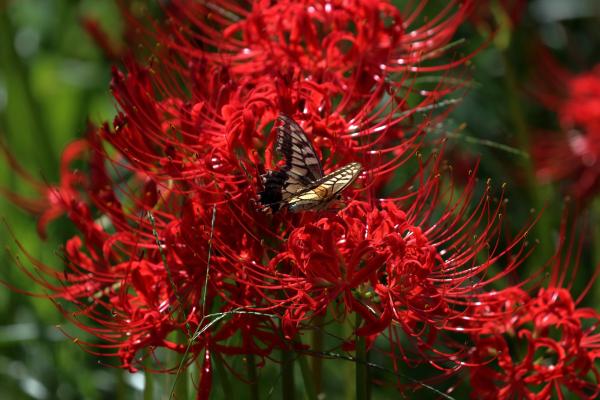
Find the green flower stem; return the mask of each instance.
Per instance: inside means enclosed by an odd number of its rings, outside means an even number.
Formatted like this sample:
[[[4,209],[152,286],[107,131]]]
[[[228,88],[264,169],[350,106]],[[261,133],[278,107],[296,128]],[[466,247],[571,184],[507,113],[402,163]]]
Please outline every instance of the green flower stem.
[[[591,216],[591,224],[590,224],[593,236],[593,242],[594,246],[592,246],[592,264],[589,270],[591,275],[600,264],[600,198],[596,198],[592,203],[591,207],[592,211]],[[590,302],[590,304],[597,304],[600,300],[600,285],[596,284],[591,289],[592,293],[586,298],[586,302]]]
[[[312,380],[316,393],[321,393],[323,390],[322,382],[323,366],[323,357],[312,357]],[[314,352],[319,353],[323,351],[323,345],[324,333],[322,329],[315,329],[312,333],[312,347],[311,347]],[[315,318],[314,322],[316,327],[320,328],[323,324],[323,318],[324,317],[320,316]]]
[[[523,105],[519,97],[519,91],[515,74],[512,64],[507,51],[503,50],[501,52],[503,59],[505,71],[504,75],[507,97],[507,101],[510,115],[517,139],[519,147],[529,154],[530,146],[530,135],[526,120],[524,113]],[[539,219],[534,229],[535,235],[540,241],[538,251],[532,254],[531,261],[532,265],[539,266],[543,265],[548,254],[552,254],[553,248],[551,235],[553,231],[553,226],[550,215],[547,211]],[[544,210],[545,206],[545,198],[548,198],[548,190],[543,188],[538,185],[535,173],[535,169],[531,158],[523,159],[524,167],[523,169],[526,181],[526,189],[532,205],[536,212],[540,212]]]
[[[314,377],[313,372],[310,368],[307,360],[307,356],[303,355],[299,355],[298,362],[300,367],[304,382],[305,396],[307,400],[317,400],[318,398],[317,391],[315,387]],[[320,357],[312,357],[315,359]]]
[[[116,377],[117,379],[117,383],[116,388],[117,386],[116,395],[116,400],[123,400],[127,399],[127,385],[125,381],[125,374],[129,373],[123,370],[115,370]]]
[[[145,364],[147,368],[144,373],[145,383],[143,393],[143,400],[153,400],[154,384],[154,377],[153,373],[149,372],[152,366],[151,357],[147,357]]]
[[[213,355],[214,356],[213,360],[215,368],[222,391],[225,399],[233,399],[234,397],[233,388],[230,382],[227,369],[224,367],[223,360],[219,352],[214,352]]]
[[[356,361],[355,365],[356,371],[356,400],[369,400],[369,388],[368,365],[367,366],[368,356],[366,348],[366,342],[365,338],[357,335],[356,338]],[[360,326],[361,318],[357,312],[355,322],[356,320],[355,328],[356,330]]]
[[[189,393],[188,381],[189,375],[187,368],[180,372],[181,376],[177,378],[175,386],[174,394],[173,398],[178,400],[181,399],[188,399]]]
[[[260,396],[259,395],[258,377],[255,358],[253,354],[246,355],[247,370],[248,374],[248,378],[250,382],[250,400],[259,400]]]
[[[182,399],[189,399],[189,391],[188,382],[189,374],[187,368],[182,368],[178,374],[174,376],[174,380],[173,389],[171,393],[171,398],[179,400]],[[177,342],[180,343],[187,344],[188,340],[186,335],[184,332],[178,331],[176,335]],[[180,355],[175,353],[175,360],[173,360],[172,365],[181,365],[183,357],[187,357],[187,354]]]
[[[281,352],[281,363],[282,385],[282,398],[288,400],[295,400],[294,370],[294,353],[290,350],[284,348]]]

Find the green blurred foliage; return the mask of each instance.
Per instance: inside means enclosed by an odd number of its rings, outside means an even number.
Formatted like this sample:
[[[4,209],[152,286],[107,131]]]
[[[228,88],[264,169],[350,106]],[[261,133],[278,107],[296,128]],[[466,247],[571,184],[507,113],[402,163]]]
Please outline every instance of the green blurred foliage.
[[[121,30],[118,12],[113,2],[50,0],[21,0],[0,3],[0,138],[10,149],[12,156],[41,182],[57,182],[60,153],[67,143],[83,134],[88,119],[97,122],[111,119],[115,111],[109,91],[110,65],[81,27],[80,18],[87,16],[100,19],[109,32],[117,34]],[[0,382],[3,398],[20,399],[97,399],[110,397],[129,398],[135,387],[141,388],[141,377],[125,378],[121,371],[98,365],[98,359],[84,352],[59,330],[58,325],[64,323],[64,318],[52,302],[2,289],[0,293]],[[1,279],[14,288],[41,294],[39,288],[16,267],[18,258],[26,268],[31,266],[16,245],[17,238],[31,256],[59,270],[62,263],[56,252],[71,233],[67,224],[56,223],[50,226],[47,241],[41,241],[37,235],[34,218],[0,197],[0,217],[3,221],[0,235],[5,250],[0,255],[2,268]],[[2,160],[0,164],[0,184],[15,193],[34,198],[37,193]],[[73,331],[73,327],[66,325],[65,331]]]
[[[521,90],[535,71],[531,48],[536,39],[550,48],[562,62],[576,71],[588,68],[600,60],[599,2],[592,0],[530,0],[524,20],[514,29],[502,25],[495,41],[472,60],[473,82],[464,101],[453,113],[442,130],[449,134],[448,152],[457,153],[471,160],[482,159],[479,175],[484,181],[488,176],[497,184],[508,182],[510,202],[510,224],[517,229],[532,218],[531,209],[546,208],[535,234],[541,243],[530,264],[541,263],[551,255],[556,241],[563,199],[550,185],[540,186],[534,180],[527,148],[536,129],[557,127],[555,120]],[[88,120],[95,122],[110,121],[115,111],[109,91],[110,63],[81,27],[81,17],[97,18],[116,41],[123,27],[114,1],[79,0],[0,0],[0,139],[10,148],[12,156],[41,181],[57,182],[60,154],[65,145],[83,134]],[[60,325],[79,338],[90,339],[70,325],[50,301],[3,289],[0,297],[0,397],[14,399],[118,399],[143,398],[144,374],[132,374],[104,366],[109,360],[86,353],[55,326]],[[32,257],[59,270],[62,264],[56,252],[72,232],[60,221],[50,226],[46,242],[38,238],[34,219],[0,196],[0,209],[2,246],[0,278],[11,287],[40,294],[40,289],[16,265],[21,262],[27,269],[28,262],[16,244],[18,240]],[[350,361],[325,360],[323,387],[331,399],[352,398],[355,366]],[[19,195],[35,197],[36,193],[1,160],[0,165],[0,185]],[[270,382],[261,389],[267,395],[282,384],[277,367],[261,369],[261,382]],[[155,398],[166,398],[172,384],[172,376],[153,377]],[[585,279],[600,258],[593,250],[583,254],[581,279]],[[435,393],[423,389],[418,394],[404,393],[404,397],[438,398]],[[227,384],[215,385],[214,398],[226,398]],[[595,206],[590,225],[600,225],[600,207]],[[244,384],[236,383],[234,391],[239,398],[246,398]],[[394,394],[393,389],[377,389],[375,399]],[[587,240],[589,248],[600,249],[600,237]],[[302,387],[302,378],[297,366],[295,380],[299,392]],[[387,379],[384,372],[374,369],[373,377]],[[467,37],[475,34],[473,29],[466,29],[458,36]],[[420,372],[407,369],[401,372],[413,378]],[[227,377],[216,371],[217,382],[227,382]],[[193,382],[198,381],[195,367],[190,370]],[[239,358],[233,364],[240,366],[249,361]],[[470,52],[468,41],[461,51]],[[381,355],[372,354],[375,364]],[[497,18],[506,25],[506,18]],[[457,129],[465,122],[466,129]]]

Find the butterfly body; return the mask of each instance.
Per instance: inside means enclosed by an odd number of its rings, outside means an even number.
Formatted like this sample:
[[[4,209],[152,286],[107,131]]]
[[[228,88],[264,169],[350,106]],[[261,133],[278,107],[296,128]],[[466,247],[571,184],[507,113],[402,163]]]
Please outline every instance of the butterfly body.
[[[259,200],[265,210],[275,212],[284,207],[293,212],[304,211],[317,211],[325,209],[336,199],[340,197],[341,192],[352,184],[360,174],[362,168],[359,163],[351,163],[326,175],[324,173],[318,156],[301,127],[290,118],[282,114],[278,119],[282,124],[277,128],[276,149],[282,156],[286,164],[276,171],[269,171],[262,176],[264,190],[259,193]]]

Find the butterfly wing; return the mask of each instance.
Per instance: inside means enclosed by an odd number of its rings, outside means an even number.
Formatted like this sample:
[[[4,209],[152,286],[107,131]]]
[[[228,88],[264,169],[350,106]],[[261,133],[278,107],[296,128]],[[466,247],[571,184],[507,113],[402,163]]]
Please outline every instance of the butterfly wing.
[[[291,178],[307,185],[323,177],[324,173],[318,156],[311,143],[302,128],[292,119],[284,115],[280,115],[278,120],[282,123],[277,129],[276,150],[283,158],[285,162],[284,170],[287,171]]]
[[[361,164],[354,162],[334,171],[326,176],[315,182],[309,187],[291,196],[287,202],[289,210],[293,212],[309,210],[319,211],[326,208],[330,202],[338,198],[341,193],[355,181],[360,174],[362,168]]]
[[[270,208],[274,213],[295,194],[305,189],[323,177],[324,173],[318,156],[302,128],[288,116],[280,115],[279,120],[281,124],[277,129],[276,150],[282,157],[285,164],[280,170],[268,172],[262,176],[264,190],[259,193],[259,201],[266,208]]]

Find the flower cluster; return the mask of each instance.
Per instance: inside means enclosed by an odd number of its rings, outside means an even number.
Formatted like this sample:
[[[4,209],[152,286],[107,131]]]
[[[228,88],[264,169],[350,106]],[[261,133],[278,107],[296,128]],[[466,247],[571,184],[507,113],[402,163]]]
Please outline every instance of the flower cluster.
[[[523,292],[497,292],[498,302],[503,305],[506,317],[500,325],[497,321],[474,337],[471,361],[474,366],[470,368],[471,382],[479,398],[490,399],[502,399],[519,398],[538,399],[559,398],[564,391],[576,394],[581,398],[595,398],[599,395],[600,370],[598,366],[600,331],[600,315],[592,308],[578,308],[569,291],[559,288],[541,289],[537,296],[530,296]]]
[[[562,398],[565,393],[572,393],[581,398],[596,398],[600,389],[600,314],[595,309],[583,307],[581,302],[591,288],[598,272],[578,291],[579,295],[575,300],[571,293],[574,286],[574,278],[578,272],[581,247],[577,243],[574,235],[567,244],[563,225],[559,249],[553,263],[549,265],[549,282],[535,294],[514,287],[487,294],[495,299],[473,312],[482,319],[488,318],[488,322],[472,335],[473,343],[470,356],[470,378],[479,398],[492,399],[528,398],[535,399]]]
[[[78,342],[91,350],[118,356],[124,369],[142,368],[161,348],[188,355],[187,363],[204,354],[200,391],[210,390],[212,354],[269,356],[274,349],[306,346],[298,343],[317,317],[341,321],[355,313],[361,322],[344,348],[353,348],[356,337],[365,337],[371,347],[379,338],[387,339],[395,368],[399,359],[432,364],[444,370],[455,370],[466,362],[476,366],[472,374],[504,383],[520,366],[497,356],[507,375],[489,377],[489,359],[505,350],[503,336],[533,322],[533,333],[519,333],[535,351],[541,346],[588,349],[594,344],[591,334],[580,335],[585,312],[571,315],[560,340],[551,343],[538,335],[557,323],[545,317],[560,300],[547,291],[532,299],[524,290],[527,280],[508,291],[492,292],[492,287],[517,270],[530,251],[524,241],[529,225],[509,239],[503,229],[504,201],[487,184],[478,198],[474,170],[459,192],[446,179],[441,155],[420,146],[430,127],[442,119],[452,95],[461,90],[460,79],[446,79],[449,74],[458,74],[470,55],[458,59],[447,54],[458,27],[470,16],[474,3],[466,0],[439,2],[435,17],[427,17],[428,2],[409,3],[410,9],[398,9],[389,2],[372,0],[217,2],[190,2],[179,0],[164,3],[164,21],[142,20],[122,9],[142,44],[141,54],[125,56],[122,67],[113,69],[112,92],[119,111],[112,124],[89,128],[85,138],[71,145],[63,155],[60,185],[43,190],[47,205],[40,220],[40,229],[64,213],[79,232],[64,245],[66,272],[57,272],[32,260],[39,273],[30,275],[49,291],[75,325],[101,339],[101,344]],[[365,167],[356,187],[347,190],[340,211],[265,214],[256,203],[263,172],[276,168],[274,124],[281,113],[291,116],[307,132],[327,172],[354,161]],[[572,391],[591,366],[576,358],[564,361]],[[462,333],[474,340],[476,351],[457,335]],[[548,379],[547,372],[538,372],[531,382]],[[499,327],[492,326],[501,318],[506,321]],[[398,174],[407,178],[398,185]]]
[[[600,134],[600,65],[588,71],[575,75],[566,71],[553,60],[549,59],[550,71],[555,87],[539,89],[539,96],[547,107],[555,111],[558,117],[561,130],[558,134],[554,133],[545,134],[546,139],[540,140],[532,150],[538,165],[538,176],[547,181],[554,181],[564,183],[567,187],[566,192],[582,202],[586,202],[600,189],[600,148],[597,141]]]

